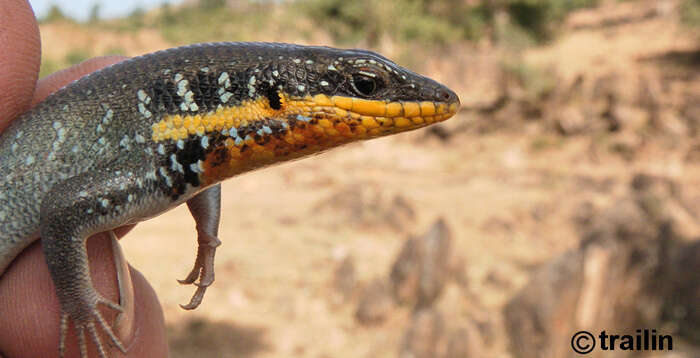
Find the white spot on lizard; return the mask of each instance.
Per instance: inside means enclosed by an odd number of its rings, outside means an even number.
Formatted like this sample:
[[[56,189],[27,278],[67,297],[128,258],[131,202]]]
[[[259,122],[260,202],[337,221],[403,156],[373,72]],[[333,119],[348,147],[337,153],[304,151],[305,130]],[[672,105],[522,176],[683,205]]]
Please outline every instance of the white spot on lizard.
[[[229,74],[226,72],[222,72],[218,79],[218,84],[220,85],[224,85],[229,78]]]
[[[119,144],[119,145],[127,150],[129,150],[131,149],[130,144],[130,139],[126,134],[121,140]]]
[[[220,96],[220,99],[222,103],[227,103],[229,100],[233,95],[233,94],[229,92],[226,92]]]
[[[177,171],[181,173],[184,173],[184,169],[182,165],[177,161],[176,156],[175,154],[171,154],[170,158],[171,162],[171,168],[173,171]]]

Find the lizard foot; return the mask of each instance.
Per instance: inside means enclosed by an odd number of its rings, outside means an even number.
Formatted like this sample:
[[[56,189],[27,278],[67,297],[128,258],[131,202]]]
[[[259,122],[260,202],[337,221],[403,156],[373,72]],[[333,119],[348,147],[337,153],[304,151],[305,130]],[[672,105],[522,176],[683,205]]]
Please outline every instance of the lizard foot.
[[[192,284],[198,287],[188,304],[184,305],[180,305],[183,309],[190,310],[197,308],[202,300],[207,288],[214,282],[214,260],[216,249],[222,242],[216,237],[198,230],[198,251],[194,266],[186,278],[182,280],[177,280],[181,284]],[[198,280],[200,282],[194,282]]]
[[[87,345],[85,338],[86,331],[97,348],[100,358],[109,358],[102,343],[102,339],[98,334],[96,326],[99,326],[109,337],[112,342],[121,352],[126,353],[125,348],[110,326],[106,322],[97,308],[97,304],[103,304],[122,313],[123,309],[120,306],[98,295],[98,297],[90,307],[81,312],[76,317],[64,311],[61,312],[59,351],[59,356],[63,358],[65,351],[65,343],[69,321],[72,321],[76,332],[81,358],[88,358]]]

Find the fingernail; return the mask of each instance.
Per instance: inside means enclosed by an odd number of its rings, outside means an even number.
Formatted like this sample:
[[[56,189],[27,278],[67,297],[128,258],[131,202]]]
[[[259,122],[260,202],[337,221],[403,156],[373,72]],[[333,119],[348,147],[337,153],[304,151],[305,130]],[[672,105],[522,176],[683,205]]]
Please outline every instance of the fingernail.
[[[117,336],[122,338],[122,340],[130,336],[133,331],[134,319],[134,290],[127,262],[120,245],[114,232],[109,230],[109,235],[111,239],[112,249],[116,272],[119,291],[119,304],[123,310],[116,316],[113,327]]]

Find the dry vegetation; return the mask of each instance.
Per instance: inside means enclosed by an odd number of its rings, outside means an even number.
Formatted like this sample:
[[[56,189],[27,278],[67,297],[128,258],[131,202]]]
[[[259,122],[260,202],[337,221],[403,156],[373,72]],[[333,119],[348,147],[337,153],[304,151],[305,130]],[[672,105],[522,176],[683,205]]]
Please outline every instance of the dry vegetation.
[[[194,225],[184,207],[138,226],[122,243],[130,262],[150,280],[162,301],[170,331],[172,357],[247,357],[570,357],[570,335],[581,329],[619,331],[652,327],[674,335],[675,351],[647,357],[700,357],[700,265],[700,49],[698,1],[608,1],[569,13],[548,12],[545,25],[519,27],[513,3],[548,4],[544,1],[461,1],[470,17],[463,24],[450,17],[448,31],[463,31],[447,43],[431,47],[431,37],[410,38],[412,27],[399,23],[396,30],[377,28],[367,35],[362,24],[338,34],[318,28],[313,17],[298,17],[290,24],[288,13],[310,11],[273,6],[266,17],[237,18],[207,31],[184,31],[178,21],[179,8],[88,25],[51,20],[41,26],[46,72],[89,56],[115,52],[135,55],[185,42],[230,39],[370,46],[457,89],[465,108],[441,127],[355,145],[314,158],[248,174],[224,183],[221,246],[217,254],[217,280],[196,312],[181,311],[177,304],[187,302],[193,289],[178,286],[175,279],[185,275],[195,257]],[[333,13],[334,0],[316,7],[317,14]],[[502,4],[480,18],[481,4]],[[266,30],[257,33],[247,26],[261,20]],[[205,21],[193,13],[186,24]],[[600,357],[626,356],[603,351]]]

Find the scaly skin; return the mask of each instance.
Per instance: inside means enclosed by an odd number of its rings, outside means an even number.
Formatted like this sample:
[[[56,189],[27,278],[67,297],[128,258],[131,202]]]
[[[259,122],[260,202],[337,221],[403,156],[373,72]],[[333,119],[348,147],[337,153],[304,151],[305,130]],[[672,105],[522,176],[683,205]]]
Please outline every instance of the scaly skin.
[[[69,322],[77,330],[82,356],[86,357],[85,332],[106,358],[97,325],[122,352],[124,348],[96,308],[101,303],[118,310],[119,306],[106,300],[93,288],[89,274],[84,240],[92,234],[149,218],[186,202],[197,224],[199,249],[193,270],[181,283],[198,285],[197,291],[185,308],[196,309],[214,278],[213,261],[218,239],[220,181],[241,173],[288,160],[315,154],[344,144],[419,128],[451,117],[459,107],[458,97],[443,85],[409,71],[372,52],[279,44],[251,43],[218,43],[182,47],[134,58],[93,73],[56,92],[13,123],[0,136],[0,270],[0,275],[23,249],[41,236],[43,249],[61,306],[61,357]]]

